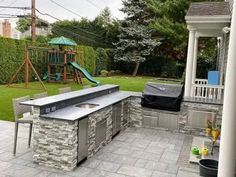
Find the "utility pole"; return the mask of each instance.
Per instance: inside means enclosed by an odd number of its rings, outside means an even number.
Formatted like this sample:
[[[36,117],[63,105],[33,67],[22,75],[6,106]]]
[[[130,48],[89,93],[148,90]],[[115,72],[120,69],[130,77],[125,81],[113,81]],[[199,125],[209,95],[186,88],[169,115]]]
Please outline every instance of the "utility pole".
[[[32,41],[34,44],[36,37],[36,22],[35,7],[35,0],[31,0],[31,7],[32,5],[31,10],[31,33]]]

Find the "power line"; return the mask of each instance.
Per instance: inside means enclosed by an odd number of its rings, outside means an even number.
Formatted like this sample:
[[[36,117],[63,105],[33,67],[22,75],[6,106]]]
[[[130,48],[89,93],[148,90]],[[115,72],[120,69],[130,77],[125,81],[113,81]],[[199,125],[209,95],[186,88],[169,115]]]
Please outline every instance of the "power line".
[[[88,37],[86,37],[71,31],[67,29],[62,27],[57,27],[57,26],[55,27],[62,31],[69,33],[75,36],[77,36],[81,38],[83,38],[89,41],[91,41],[98,44],[101,44],[99,43],[95,40],[92,39]],[[43,15],[50,16],[50,17],[55,19],[59,21],[63,21],[59,19],[58,18],[47,13],[44,13],[40,11],[37,9],[35,9],[37,12]],[[88,31],[84,30],[84,32],[90,33],[94,35],[97,35],[93,33]],[[81,28],[80,30],[82,30]]]
[[[16,0],[14,1],[8,5],[6,6],[10,7],[18,1],[19,0]],[[6,9],[2,9],[1,11],[0,9],[0,12],[4,11]]]
[[[0,8],[7,9],[18,9],[27,10],[31,10],[31,8],[29,7],[18,7],[4,6],[0,6]]]
[[[68,10],[66,11],[70,12],[75,15],[81,17],[79,18],[83,18],[81,15],[65,7],[58,3],[53,0],[50,0],[51,2],[64,9],[64,10]]]
[[[85,30],[81,28],[77,27],[74,26],[73,28],[77,29],[83,32],[97,37],[98,38],[102,38],[102,36],[100,36],[92,32]],[[44,13],[40,11],[37,9],[35,10],[42,15],[45,15],[50,17],[56,20],[61,21],[63,21],[58,18],[47,13]]]
[[[39,13],[39,14],[48,16],[56,20],[61,21],[61,20],[56,17],[53,16],[47,13],[44,13],[40,11],[36,8],[35,10]]]
[[[95,7],[100,10],[101,10],[103,9],[96,4],[90,0],[87,0],[87,2],[88,2]]]
[[[13,14],[15,15],[11,14],[0,14],[2,16],[9,16],[22,17],[29,17],[29,15],[21,15]]]
[[[21,15],[16,15],[18,16],[10,15],[1,15],[0,13],[0,18],[25,18],[27,16]],[[29,16],[29,18],[30,18],[30,17]]]
[[[65,28],[61,27],[57,27],[59,31],[62,30],[60,31],[66,32],[78,37],[83,38],[88,41],[101,45],[101,43],[97,42],[97,41],[87,37],[83,36],[80,35]]]

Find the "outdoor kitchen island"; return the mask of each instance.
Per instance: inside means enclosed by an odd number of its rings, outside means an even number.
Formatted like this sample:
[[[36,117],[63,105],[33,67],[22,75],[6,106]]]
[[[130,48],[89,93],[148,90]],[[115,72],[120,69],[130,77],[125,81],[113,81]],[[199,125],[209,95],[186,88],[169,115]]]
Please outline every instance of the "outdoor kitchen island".
[[[105,86],[96,87],[72,92],[25,102],[21,103],[26,105],[33,106],[33,122],[34,126],[33,135],[33,161],[38,164],[63,170],[70,171],[76,168],[79,162],[94,155],[98,150],[111,141],[113,136],[114,136],[122,129],[128,126],[129,120],[129,99],[133,93],[119,91],[119,86],[115,85],[103,85]]]

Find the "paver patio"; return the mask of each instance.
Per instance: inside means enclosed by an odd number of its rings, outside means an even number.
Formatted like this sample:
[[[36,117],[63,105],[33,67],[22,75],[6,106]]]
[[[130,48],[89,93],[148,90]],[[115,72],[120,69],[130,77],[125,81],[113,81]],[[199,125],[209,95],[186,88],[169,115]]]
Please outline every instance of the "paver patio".
[[[15,157],[12,155],[14,127],[14,123],[10,122],[0,121],[0,177],[48,177],[74,176],[79,177],[128,177],[132,176],[139,177],[198,177],[198,165],[192,164],[189,163],[189,153],[193,137],[189,135],[187,135],[158,130],[141,128],[129,128],[123,132],[122,132],[109,144],[101,150],[94,156],[80,165],[81,166],[72,172],[65,172],[50,168],[44,167],[34,164],[32,160],[31,149],[27,149],[28,127],[24,126],[20,126],[18,140],[17,153]]]

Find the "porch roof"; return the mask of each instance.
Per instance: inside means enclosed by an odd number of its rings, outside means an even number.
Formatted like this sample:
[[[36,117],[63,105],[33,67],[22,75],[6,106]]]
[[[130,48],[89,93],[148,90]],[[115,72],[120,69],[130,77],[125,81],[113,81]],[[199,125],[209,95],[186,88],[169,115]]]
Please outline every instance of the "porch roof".
[[[206,24],[210,24],[202,28],[221,28],[228,25],[230,23],[231,19],[231,15],[230,6],[229,2],[199,2],[197,3],[191,3],[191,4],[186,16],[185,17],[187,24],[191,25],[192,24],[196,24],[200,24],[200,26],[198,25],[197,26],[197,28],[201,28],[201,25],[201,24]]]
[[[190,7],[187,13],[186,17],[195,16],[229,16],[231,15],[229,2],[199,2],[197,3],[191,3]]]

